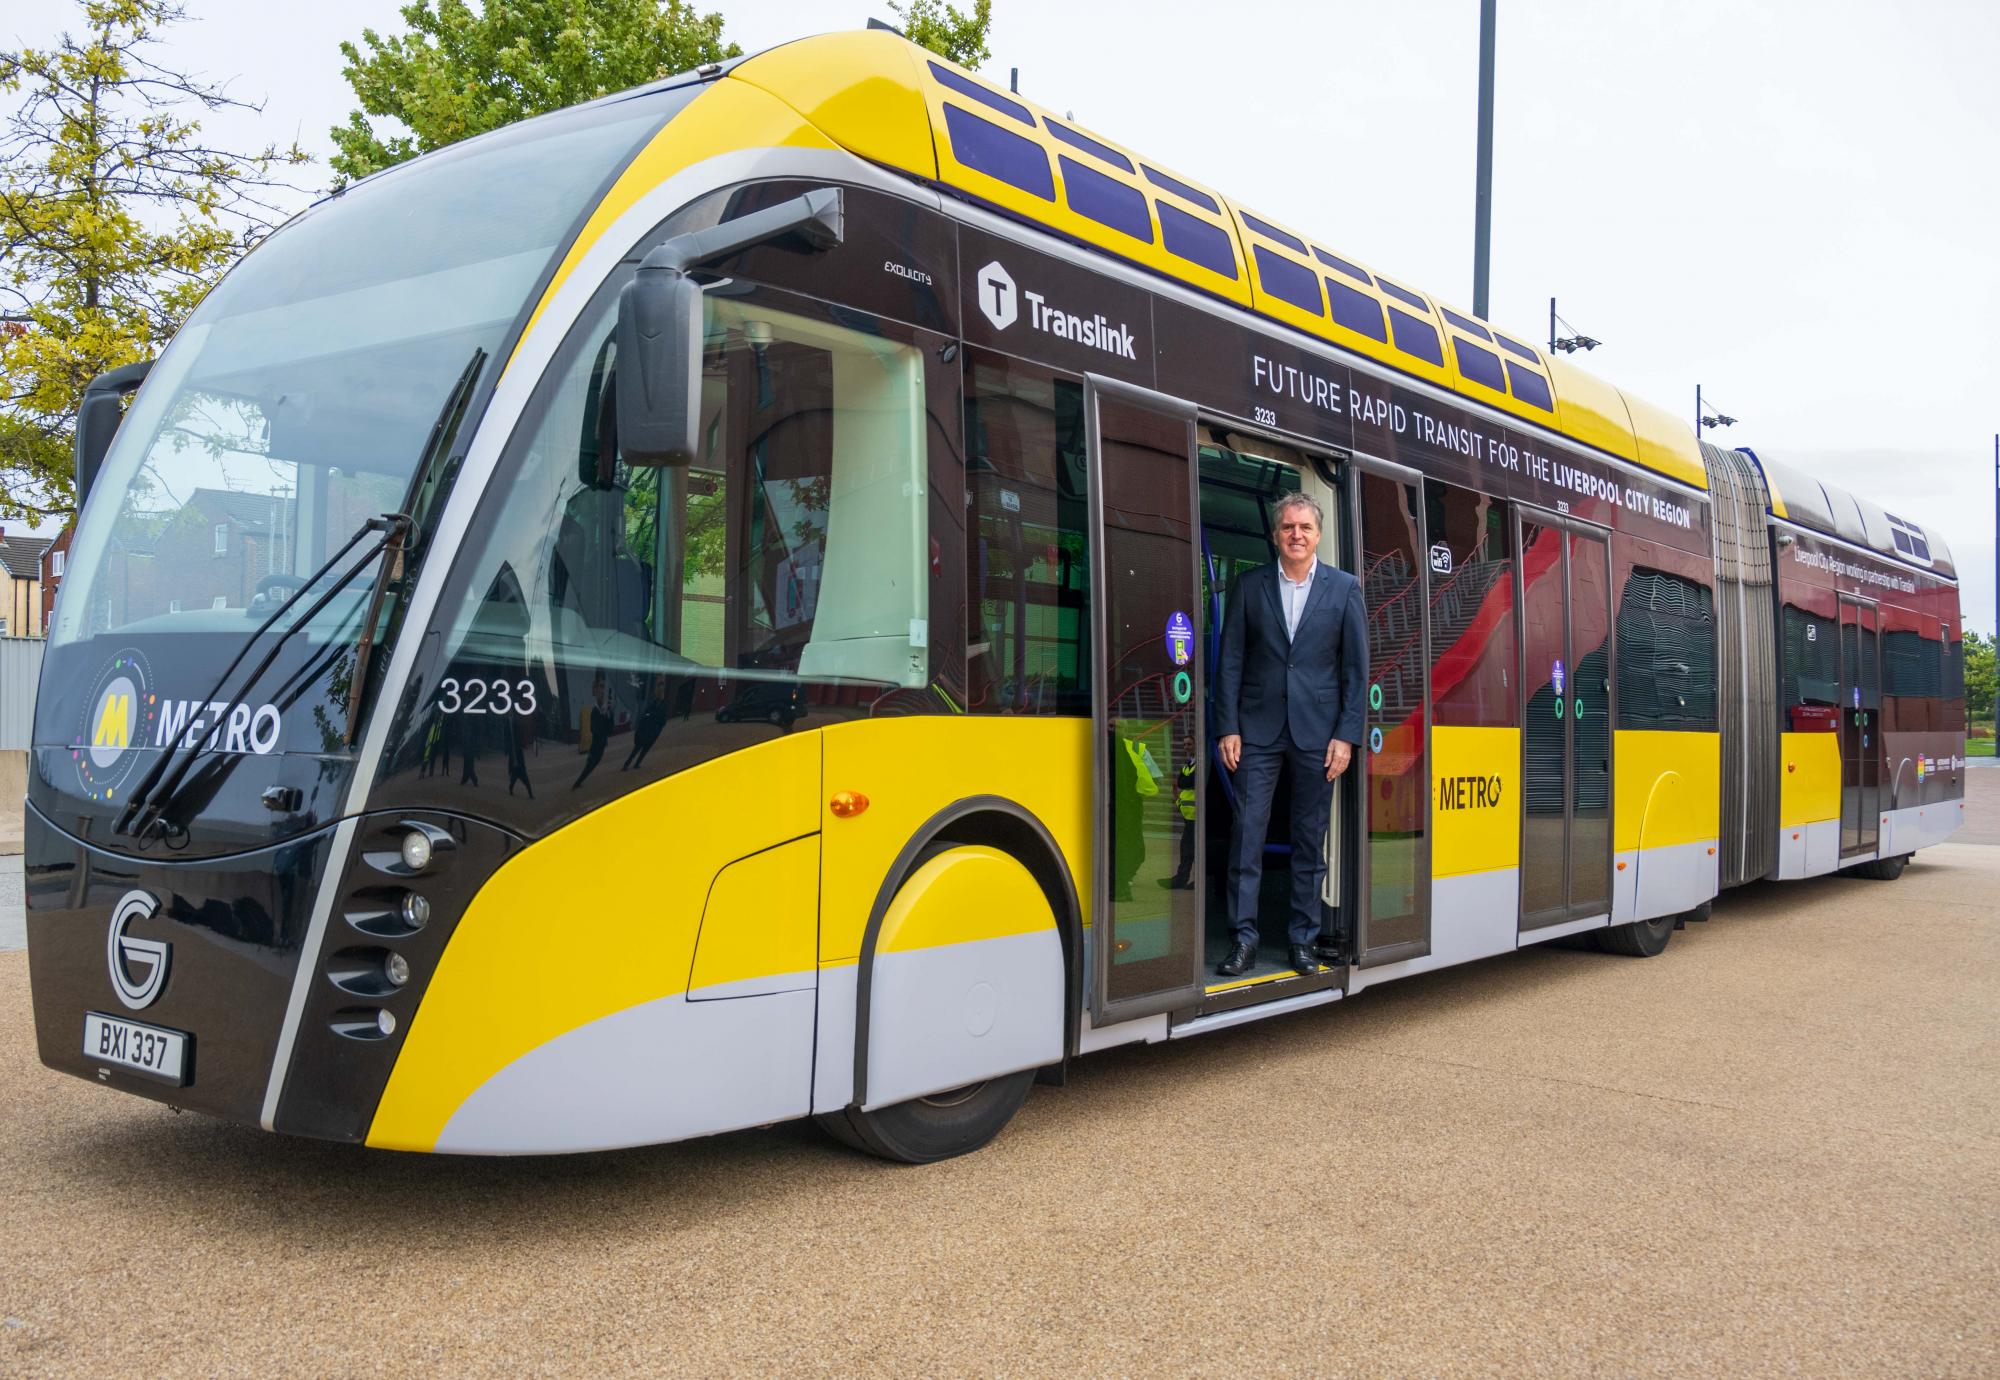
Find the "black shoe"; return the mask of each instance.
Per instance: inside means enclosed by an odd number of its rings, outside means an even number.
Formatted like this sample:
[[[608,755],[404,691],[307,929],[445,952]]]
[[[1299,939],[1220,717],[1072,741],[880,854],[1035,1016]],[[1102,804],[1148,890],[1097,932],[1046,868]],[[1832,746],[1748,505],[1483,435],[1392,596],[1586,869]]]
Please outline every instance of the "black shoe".
[[[1290,964],[1301,975],[1310,975],[1320,971],[1320,965],[1314,955],[1310,946],[1294,944],[1290,949]]]
[[[1227,977],[1239,977],[1250,971],[1255,965],[1257,957],[1257,944],[1249,941],[1239,941],[1229,957],[1217,966],[1217,974]]]

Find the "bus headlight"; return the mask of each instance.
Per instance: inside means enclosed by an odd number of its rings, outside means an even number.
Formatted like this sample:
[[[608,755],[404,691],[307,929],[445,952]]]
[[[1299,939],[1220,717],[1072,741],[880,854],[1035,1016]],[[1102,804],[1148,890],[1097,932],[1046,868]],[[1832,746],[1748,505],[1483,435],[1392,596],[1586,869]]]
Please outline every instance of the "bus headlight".
[[[399,988],[407,984],[410,977],[410,966],[408,960],[403,954],[391,951],[384,960],[383,967],[384,974],[392,986]]]
[[[383,1037],[393,1035],[397,1025],[395,1015],[388,1010],[384,1009],[377,1012],[376,1021],[377,1027]]]
[[[431,905],[427,898],[414,892],[406,892],[401,901],[400,910],[401,916],[406,926],[413,931],[420,929],[427,923],[431,912]]]
[[[401,843],[400,853],[403,864],[412,871],[421,871],[428,867],[432,859],[433,851],[430,839],[423,831],[413,829],[406,833]]]

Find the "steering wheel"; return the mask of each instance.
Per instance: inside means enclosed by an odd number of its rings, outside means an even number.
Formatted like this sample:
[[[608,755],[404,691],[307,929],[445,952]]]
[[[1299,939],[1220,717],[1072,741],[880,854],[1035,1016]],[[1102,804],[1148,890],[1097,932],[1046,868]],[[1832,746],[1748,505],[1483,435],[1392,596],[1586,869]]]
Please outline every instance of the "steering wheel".
[[[255,587],[255,598],[264,599],[275,591],[281,592],[281,596],[287,596],[303,586],[305,582],[303,578],[283,573],[273,573],[260,578]]]

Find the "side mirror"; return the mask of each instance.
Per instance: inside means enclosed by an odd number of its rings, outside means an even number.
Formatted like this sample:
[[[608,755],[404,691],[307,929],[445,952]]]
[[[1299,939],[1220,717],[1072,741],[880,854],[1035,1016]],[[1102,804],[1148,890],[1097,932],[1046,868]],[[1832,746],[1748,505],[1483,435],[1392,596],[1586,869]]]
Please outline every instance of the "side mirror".
[[[606,391],[613,393],[618,452],[630,465],[685,466],[695,457],[700,419],[701,371],[704,337],[703,293],[700,285],[684,272],[642,268],[621,292],[616,332],[618,368]]]
[[[613,394],[619,457],[631,465],[682,466],[692,462],[698,443],[704,323],[702,288],[691,275],[707,264],[760,245],[773,244],[809,253],[838,246],[844,238],[844,199],[839,188],[822,188],[757,212],[670,239],[648,253],[621,294],[616,328],[617,363]]]
[[[85,499],[122,420],[122,399],[138,389],[152,367],[153,361],[147,360],[104,372],[88,382],[81,401],[75,431],[75,481],[77,512],[81,512]]]

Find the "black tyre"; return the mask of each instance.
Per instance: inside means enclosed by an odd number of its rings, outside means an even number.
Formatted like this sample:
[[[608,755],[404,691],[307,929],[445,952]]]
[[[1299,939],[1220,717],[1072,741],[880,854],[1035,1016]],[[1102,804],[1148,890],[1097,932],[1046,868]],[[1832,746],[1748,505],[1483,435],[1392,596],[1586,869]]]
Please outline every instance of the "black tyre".
[[[1037,1071],[1027,1070],[864,1113],[848,1109],[815,1118],[824,1131],[843,1144],[889,1160],[911,1164],[929,1163],[978,1150],[997,1136],[1024,1101]]]
[[[1669,915],[1594,932],[1599,946],[1605,952],[1634,957],[1649,957],[1657,955],[1665,949],[1679,923],[1680,916]]]
[[[1869,880],[1892,881],[1901,876],[1911,855],[1906,854],[1883,859],[1875,859],[1843,870],[1846,875]]]

